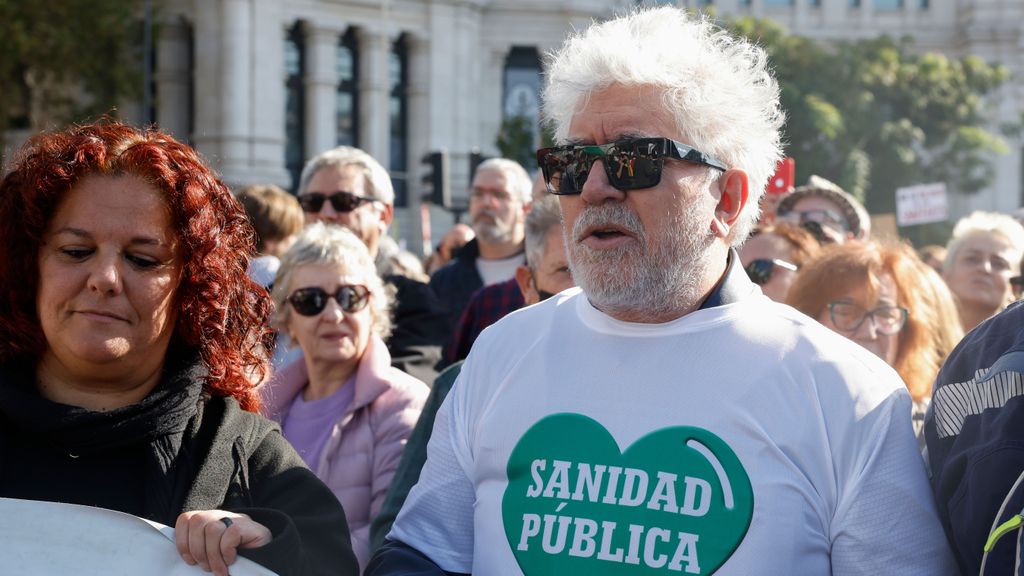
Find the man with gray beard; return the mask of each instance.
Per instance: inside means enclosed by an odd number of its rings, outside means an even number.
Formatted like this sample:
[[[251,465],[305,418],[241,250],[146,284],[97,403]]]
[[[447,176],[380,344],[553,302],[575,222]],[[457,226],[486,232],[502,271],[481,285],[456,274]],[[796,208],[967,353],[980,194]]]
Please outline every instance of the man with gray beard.
[[[532,182],[526,170],[515,161],[502,158],[492,158],[481,163],[473,176],[469,207],[469,217],[476,237],[462,248],[448,265],[436,271],[431,277],[430,286],[445,306],[449,324],[449,333],[454,331],[463,312],[472,295],[480,288],[513,278],[516,268],[525,263],[524,246],[524,222],[531,198]]]
[[[505,317],[478,337],[449,396],[436,415],[426,466],[366,574],[608,575],[643,574],[868,576],[878,574],[945,576],[955,572],[911,426],[909,393],[896,373],[881,359],[791,308],[768,299],[743,273],[735,247],[743,243],[756,219],[758,202],[781,154],[779,91],[763,50],[681,10],[665,7],[635,11],[573,35],[548,62],[543,114],[553,125],[557,146],[538,151],[537,158],[551,192],[559,197],[570,269],[579,287]]]

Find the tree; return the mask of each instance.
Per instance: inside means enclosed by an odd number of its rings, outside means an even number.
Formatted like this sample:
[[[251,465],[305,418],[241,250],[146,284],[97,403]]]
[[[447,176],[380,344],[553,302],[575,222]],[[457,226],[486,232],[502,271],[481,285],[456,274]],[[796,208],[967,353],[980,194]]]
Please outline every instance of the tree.
[[[534,153],[536,149],[535,142],[535,122],[526,115],[517,115],[505,118],[502,122],[497,140],[496,145],[502,156],[517,161],[528,170],[535,166],[536,162]]]
[[[62,0],[58,2],[31,0],[0,0],[0,87],[0,138],[10,128],[27,128],[36,130],[110,111],[125,97],[137,97],[141,92],[142,75],[140,9],[143,0]]]
[[[989,153],[1007,151],[1003,138],[989,130],[983,102],[1009,77],[1006,69],[971,56],[954,60],[935,53],[911,54],[909,40],[899,41],[886,37],[827,45],[788,34],[772,21],[744,18],[728,24],[736,32],[760,43],[768,52],[781,87],[781,99],[788,116],[786,128],[787,154],[796,158],[797,182],[804,182],[811,173],[826,176],[866,202],[872,213],[895,211],[894,189],[908,184],[943,181],[952,191],[971,194],[992,183],[995,176]]]

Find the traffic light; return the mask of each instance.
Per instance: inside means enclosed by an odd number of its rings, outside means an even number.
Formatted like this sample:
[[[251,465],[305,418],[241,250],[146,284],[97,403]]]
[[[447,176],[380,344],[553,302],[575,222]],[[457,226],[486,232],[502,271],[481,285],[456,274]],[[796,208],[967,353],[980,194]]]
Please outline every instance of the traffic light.
[[[449,157],[447,150],[429,152],[421,159],[421,163],[426,164],[426,171],[421,180],[423,187],[430,187],[429,201],[434,204],[446,208],[451,208],[450,172]]]
[[[489,157],[485,156],[477,149],[473,149],[470,153],[470,163],[469,178],[471,182],[475,174],[478,166],[483,162],[489,159]]]

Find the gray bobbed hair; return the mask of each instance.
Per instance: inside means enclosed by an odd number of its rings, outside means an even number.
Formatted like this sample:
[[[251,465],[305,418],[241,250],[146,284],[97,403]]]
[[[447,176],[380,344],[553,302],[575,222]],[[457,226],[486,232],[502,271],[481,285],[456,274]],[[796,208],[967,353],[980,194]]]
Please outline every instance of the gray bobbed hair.
[[[372,332],[385,340],[392,330],[390,317],[392,297],[391,291],[387,289],[377,272],[375,264],[364,243],[348,229],[319,222],[309,225],[300,233],[294,243],[282,257],[271,294],[275,307],[272,323],[277,330],[285,328],[291,309],[286,301],[293,291],[303,286],[291,286],[296,269],[309,265],[337,265],[347,273],[361,279],[363,284],[369,289],[371,296],[369,305],[373,324]]]

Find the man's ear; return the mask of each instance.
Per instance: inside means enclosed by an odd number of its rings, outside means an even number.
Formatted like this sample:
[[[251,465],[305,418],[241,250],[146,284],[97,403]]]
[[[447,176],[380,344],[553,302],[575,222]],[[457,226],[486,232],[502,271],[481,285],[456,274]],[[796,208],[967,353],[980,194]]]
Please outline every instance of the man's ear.
[[[724,239],[728,237],[747,204],[749,196],[749,190],[748,177],[744,170],[730,169],[720,176],[717,181],[720,196],[711,225],[712,232],[717,236]]]
[[[392,204],[383,204],[383,208],[380,212],[380,218],[383,225],[382,234],[386,233],[392,222],[394,215],[394,208]]]
[[[515,279],[520,290],[524,298],[526,305],[531,305],[540,301],[540,297],[536,290],[532,272],[526,265],[520,265],[516,268],[515,275]]]

